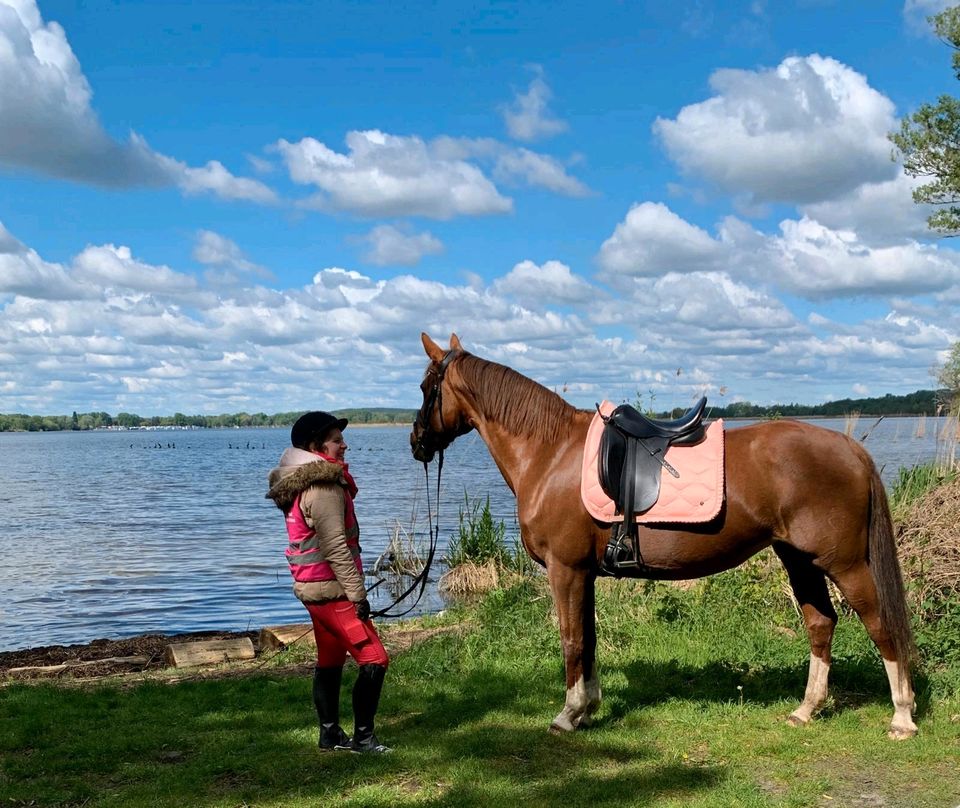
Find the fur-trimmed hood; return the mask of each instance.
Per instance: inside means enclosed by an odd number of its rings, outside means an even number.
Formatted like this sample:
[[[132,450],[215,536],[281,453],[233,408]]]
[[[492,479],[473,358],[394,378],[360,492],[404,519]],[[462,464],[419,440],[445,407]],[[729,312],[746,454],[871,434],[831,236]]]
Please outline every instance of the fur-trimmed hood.
[[[279,461],[279,465],[271,470],[268,475],[269,489],[265,497],[272,500],[285,513],[289,510],[297,496],[303,491],[315,484],[333,483],[346,485],[342,467],[305,450],[289,446],[284,452]]]

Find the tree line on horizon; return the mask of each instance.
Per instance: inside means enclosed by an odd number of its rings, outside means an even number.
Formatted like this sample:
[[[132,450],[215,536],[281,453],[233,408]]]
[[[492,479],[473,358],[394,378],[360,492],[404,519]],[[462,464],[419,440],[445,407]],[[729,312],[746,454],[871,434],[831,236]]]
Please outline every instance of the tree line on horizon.
[[[19,431],[83,431],[100,429],[219,428],[265,427],[290,427],[305,411],[283,412],[270,415],[263,413],[241,413],[210,415],[186,415],[178,412],[171,416],[141,416],[133,413],[121,412],[114,416],[104,412],[79,413],[75,411],[70,415],[54,415],[0,414],[0,432]],[[412,424],[417,410],[400,408],[352,408],[332,411],[339,417],[345,417],[355,424],[386,424],[403,423]]]
[[[102,429],[289,427],[304,411],[274,413],[241,413],[206,415],[141,416],[120,411],[115,417],[106,412],[74,413],[70,415],[54,415],[0,414],[0,432],[79,431]],[[733,403],[726,406],[711,406],[708,401],[707,416],[712,419],[799,417],[842,417],[855,413],[865,416],[909,416],[946,414],[951,397],[949,389],[919,390],[909,394],[856,399],[842,399],[817,405],[791,404],[759,405],[746,401]],[[417,411],[411,408],[349,408],[332,411],[336,416],[348,418],[352,424],[412,424]],[[655,417],[674,418],[684,414],[681,407],[671,411],[646,413]]]

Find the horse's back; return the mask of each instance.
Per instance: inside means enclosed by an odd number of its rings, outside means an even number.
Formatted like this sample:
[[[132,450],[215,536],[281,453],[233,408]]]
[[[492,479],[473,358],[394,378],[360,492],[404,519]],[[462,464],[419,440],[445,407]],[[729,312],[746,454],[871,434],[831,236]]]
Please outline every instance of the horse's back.
[[[808,475],[813,469],[829,472],[829,468],[844,476],[872,470],[872,460],[864,448],[850,437],[840,432],[806,422],[785,419],[762,422],[746,426],[727,428],[725,434],[725,452],[728,471],[736,471],[737,467],[750,468],[755,474],[764,469],[793,476],[798,472]]]

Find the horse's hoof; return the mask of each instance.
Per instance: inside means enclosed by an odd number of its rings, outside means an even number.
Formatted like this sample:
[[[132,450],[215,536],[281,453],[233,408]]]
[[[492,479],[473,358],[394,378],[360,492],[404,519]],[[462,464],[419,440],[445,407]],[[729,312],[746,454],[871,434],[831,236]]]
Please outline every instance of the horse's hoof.
[[[795,727],[801,727],[806,726],[809,722],[809,720],[805,720],[794,714],[792,714],[787,717],[786,721],[788,725]]]
[[[909,729],[897,728],[891,727],[887,734],[889,739],[896,741],[906,740],[916,736],[917,732],[915,728]]]
[[[550,724],[549,730],[550,734],[557,735],[563,735],[571,731],[573,727],[565,727],[555,722]]]

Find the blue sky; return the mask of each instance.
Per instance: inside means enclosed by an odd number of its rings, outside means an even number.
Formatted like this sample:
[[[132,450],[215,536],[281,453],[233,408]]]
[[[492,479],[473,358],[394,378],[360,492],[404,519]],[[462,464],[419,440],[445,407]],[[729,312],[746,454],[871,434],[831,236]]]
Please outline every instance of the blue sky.
[[[948,48],[933,37],[924,19],[949,4],[935,0],[879,1],[538,3],[50,2],[0,0],[0,412],[208,413],[419,404],[423,330],[442,341],[455,331],[472,352],[510,365],[585,407],[605,398],[683,407],[704,393],[718,403],[811,402],[932,388],[931,370],[960,336],[960,257],[952,241],[931,237],[885,135],[921,103],[957,90]]]

